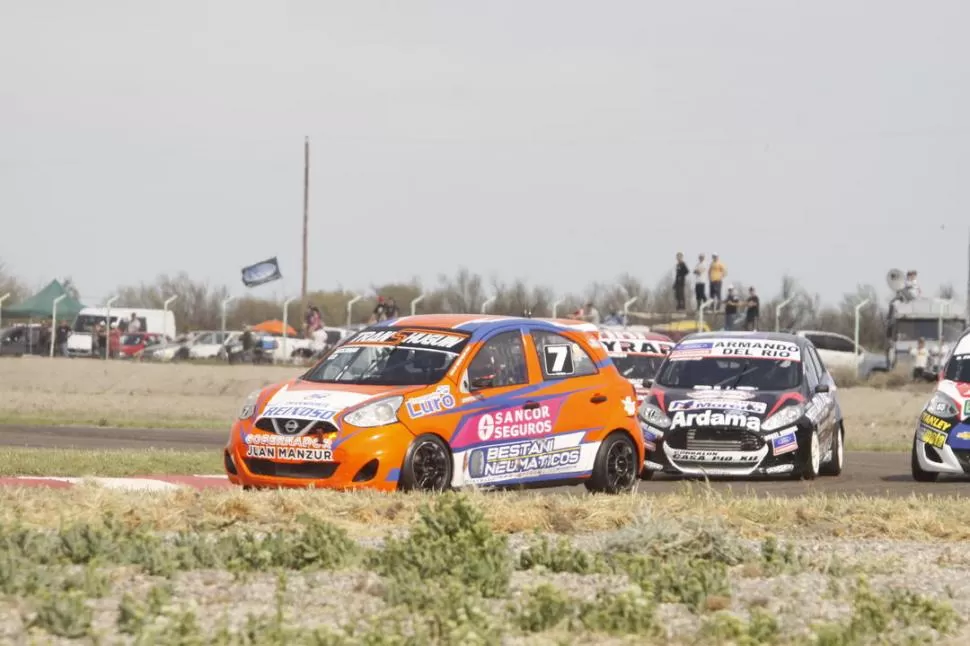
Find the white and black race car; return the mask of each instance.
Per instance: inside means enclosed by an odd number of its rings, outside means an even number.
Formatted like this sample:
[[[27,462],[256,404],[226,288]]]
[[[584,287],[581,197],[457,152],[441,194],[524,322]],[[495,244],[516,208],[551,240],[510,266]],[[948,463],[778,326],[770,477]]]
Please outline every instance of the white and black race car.
[[[943,362],[936,389],[921,413],[916,425],[911,458],[912,477],[921,482],[936,481],[941,473],[962,476],[970,475],[970,332],[964,332],[954,345]]]
[[[813,479],[819,475],[840,475],[844,462],[844,422],[835,392],[837,386],[809,340],[791,334],[751,332],[708,332],[689,335],[680,341],[663,361],[638,414],[647,452],[641,479],[648,479],[657,472],[693,476],[768,476],[785,474],[796,478]]]

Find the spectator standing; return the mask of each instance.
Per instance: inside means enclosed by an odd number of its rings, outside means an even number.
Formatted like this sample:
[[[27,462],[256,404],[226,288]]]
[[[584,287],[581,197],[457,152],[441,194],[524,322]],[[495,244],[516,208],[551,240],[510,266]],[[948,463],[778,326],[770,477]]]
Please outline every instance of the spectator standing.
[[[708,271],[710,287],[709,292],[709,297],[714,303],[714,309],[719,308],[721,303],[721,289],[723,280],[726,275],[726,270],[725,265],[721,262],[717,253],[713,253],[711,263]]]
[[[100,356],[101,349],[104,337],[103,328],[103,323],[101,322],[95,324],[91,332],[91,346],[92,356]]]
[[[701,253],[698,257],[698,262],[693,270],[694,278],[694,289],[697,309],[699,310],[706,299],[704,277],[707,272],[707,268],[705,262],[705,254]]]
[[[133,312],[130,319],[127,324],[127,332],[131,334],[137,333],[141,331],[141,325],[136,313]]]
[[[246,325],[240,339],[242,348],[242,362],[252,362],[253,358],[253,353],[254,341],[251,326]]]
[[[687,277],[689,273],[689,269],[686,263],[682,252],[677,252],[676,257],[675,274],[674,289],[676,301],[676,307],[678,311],[682,311],[686,309],[685,287]]]
[[[757,330],[758,323],[760,316],[760,299],[757,294],[754,287],[750,287],[748,297],[746,302],[745,317],[746,315],[745,329],[751,331]]]
[[[62,320],[56,330],[55,337],[55,341],[57,348],[57,355],[64,357],[68,357],[68,338],[71,333],[70,327],[66,321]]]
[[[603,324],[613,326],[623,325],[624,323],[623,319],[620,315],[616,310],[611,310],[609,315],[603,320]]]
[[[928,358],[929,354],[926,345],[925,338],[920,337],[916,347],[911,349],[910,351],[914,358],[912,376],[914,380],[922,378],[928,365]]]
[[[740,305],[740,300],[734,290],[734,286],[729,286],[727,292],[724,303],[725,323],[724,329],[729,331],[734,329]]]
[[[383,296],[379,296],[371,317],[370,322],[374,323],[386,320],[387,318],[387,309],[384,298]]]
[[[584,319],[598,325],[601,323],[601,318],[598,309],[594,306],[592,302],[588,302],[585,307],[586,313]]]
[[[385,313],[387,319],[394,319],[400,317],[400,311],[396,303],[394,298],[388,298],[385,305]]]
[[[109,356],[114,356],[119,352],[121,344],[121,333],[118,322],[111,323],[108,339],[107,351]]]

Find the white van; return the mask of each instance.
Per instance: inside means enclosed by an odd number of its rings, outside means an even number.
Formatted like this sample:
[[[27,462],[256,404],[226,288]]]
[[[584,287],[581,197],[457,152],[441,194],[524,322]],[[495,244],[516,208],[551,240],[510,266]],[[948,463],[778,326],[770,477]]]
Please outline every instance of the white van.
[[[130,307],[119,306],[110,308],[110,326],[116,324],[120,321],[130,321],[133,312],[140,323],[140,331],[147,332],[160,333],[168,339],[174,339],[177,334],[174,314],[171,310],[134,308]],[[71,356],[90,356],[92,352],[92,331],[98,323],[105,323],[109,310],[105,308],[84,308],[79,313],[74,322],[71,335],[68,339],[68,351]]]

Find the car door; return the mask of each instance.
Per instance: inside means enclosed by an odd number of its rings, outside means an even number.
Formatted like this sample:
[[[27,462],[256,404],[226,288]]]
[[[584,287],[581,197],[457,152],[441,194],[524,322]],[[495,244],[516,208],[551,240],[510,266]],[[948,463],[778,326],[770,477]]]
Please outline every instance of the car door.
[[[829,344],[831,352],[839,356],[840,364],[843,367],[854,370],[861,362],[862,358],[862,354],[857,352],[854,341],[845,336],[832,334],[829,339]]]
[[[806,352],[803,360],[808,388],[807,396],[809,401],[806,407],[806,414],[817,423],[819,434],[819,442],[824,457],[828,448],[831,444],[834,432],[838,421],[835,403],[834,394],[831,390],[835,385],[829,377],[822,361],[814,348],[806,346]],[[829,392],[820,393],[815,390],[820,385],[825,385],[829,387]]]
[[[548,331],[532,330],[530,335],[536,358],[546,390],[557,394],[555,398],[560,408],[555,423],[555,433],[587,432],[601,428],[603,413],[611,407],[623,406],[623,402],[610,400],[609,395],[601,386],[595,361],[580,344],[558,333]]]
[[[822,333],[811,333],[805,335],[813,344],[820,358],[830,367],[841,369],[846,368],[844,356],[840,356],[840,353],[833,351],[832,346],[832,336]]]

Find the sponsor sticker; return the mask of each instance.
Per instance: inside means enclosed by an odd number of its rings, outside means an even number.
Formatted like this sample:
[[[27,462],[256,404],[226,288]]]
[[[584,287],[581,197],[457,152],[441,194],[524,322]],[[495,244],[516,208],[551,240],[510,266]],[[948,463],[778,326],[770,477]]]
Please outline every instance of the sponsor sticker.
[[[921,415],[921,422],[926,425],[934,429],[945,432],[949,430],[952,426],[952,423],[924,411]]]
[[[768,474],[786,473],[791,471],[794,469],[794,465],[789,463],[790,464],[777,465],[766,468],[765,471]]]
[[[970,440],[970,432],[966,431],[962,431],[958,433],[957,433],[955,437],[962,440]]]
[[[781,341],[752,340],[716,339],[711,341],[699,342],[687,342],[677,347],[670,355],[670,360],[685,360],[705,358],[728,357],[754,358],[797,361],[801,360],[798,344]]]
[[[669,412],[684,411],[693,411],[709,409],[720,410],[729,410],[762,414],[766,412],[767,408],[767,404],[763,402],[742,400],[716,399],[688,399],[684,400],[677,400],[670,403]]]
[[[630,355],[655,356],[664,356],[668,354],[674,346],[670,343],[665,343],[660,341],[638,340],[603,340],[602,344],[607,352],[610,356],[624,357]]]
[[[761,421],[759,417],[747,415],[740,412],[715,412],[709,409],[699,413],[691,413],[679,411],[674,414],[671,420],[671,428],[692,427],[732,427],[757,432],[761,430]]]
[[[773,455],[776,456],[792,452],[797,450],[797,440],[794,432],[788,432],[772,439],[771,439]]]
[[[637,401],[633,398],[628,396],[621,401],[623,406],[625,414],[628,416],[635,416],[637,408]]]
[[[553,437],[539,440],[512,443],[471,450],[468,460],[469,476],[476,479],[498,476],[510,476],[523,475],[542,470],[576,466],[581,460],[581,448],[577,446],[557,448]]]
[[[438,387],[431,393],[409,399],[406,403],[406,407],[409,414],[414,419],[446,411],[454,408],[456,404],[456,400],[448,385],[443,385]]]
[[[945,444],[947,436],[945,434],[935,430],[929,429],[925,429],[921,436],[921,441],[929,445],[939,449],[942,449]]]
[[[367,331],[358,333],[346,343],[351,344],[361,344],[418,347],[433,348],[457,352],[468,339],[467,335],[450,334],[414,329],[391,329],[389,330]]]
[[[249,444],[247,448],[246,457],[283,461],[310,462],[333,462],[333,450],[320,448],[308,448],[292,446],[277,446]]]
[[[255,446],[281,446],[307,448],[330,449],[332,445],[332,440],[336,433],[333,433],[326,437],[312,436],[291,437],[272,434],[263,434],[251,433],[244,436],[243,440],[245,444]]]
[[[518,400],[515,404],[495,410],[475,414],[464,418],[454,435],[450,445],[454,450],[485,442],[495,442],[537,439],[544,436],[551,435],[562,404],[568,396],[561,395],[536,402]]]
[[[668,446],[666,449],[669,456],[673,459],[686,462],[702,462],[748,464],[757,463],[761,458],[761,454],[754,452],[722,451],[706,450],[693,450],[675,449]]]
[[[692,399],[744,400],[755,398],[755,393],[747,390],[735,389],[728,390],[717,388],[694,390],[688,393],[688,397]]]
[[[964,402],[963,411],[963,417],[970,417],[970,399],[969,399]]]

